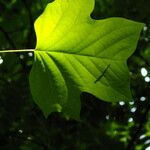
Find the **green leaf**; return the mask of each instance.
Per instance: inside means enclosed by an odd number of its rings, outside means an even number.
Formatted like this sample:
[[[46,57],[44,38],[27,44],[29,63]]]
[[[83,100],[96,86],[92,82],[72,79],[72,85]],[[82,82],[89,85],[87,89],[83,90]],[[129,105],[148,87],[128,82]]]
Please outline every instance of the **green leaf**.
[[[53,2],[48,4],[44,12],[35,22],[35,27],[37,38],[37,43],[35,53],[35,58],[32,70],[30,76],[30,85],[32,94],[35,101],[43,111],[46,117],[53,111],[61,111],[66,115],[73,118],[79,118],[81,105],[80,102],[80,96],[81,92],[88,92],[100,99],[111,102],[115,102],[119,100],[126,100],[131,99],[131,96],[129,84],[129,73],[126,61],[129,56],[133,53],[136,48],[141,29],[143,28],[143,24],[121,18],[112,18],[100,20],[93,20],[90,15],[94,7],[94,0],[56,0]]]

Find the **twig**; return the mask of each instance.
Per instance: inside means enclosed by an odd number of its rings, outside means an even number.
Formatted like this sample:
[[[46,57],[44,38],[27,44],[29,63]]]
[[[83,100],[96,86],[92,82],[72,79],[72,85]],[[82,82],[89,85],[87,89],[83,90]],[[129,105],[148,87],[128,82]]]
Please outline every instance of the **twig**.
[[[0,50],[0,53],[9,53],[16,52],[14,53],[23,52],[34,52],[34,49],[21,49],[19,50]]]

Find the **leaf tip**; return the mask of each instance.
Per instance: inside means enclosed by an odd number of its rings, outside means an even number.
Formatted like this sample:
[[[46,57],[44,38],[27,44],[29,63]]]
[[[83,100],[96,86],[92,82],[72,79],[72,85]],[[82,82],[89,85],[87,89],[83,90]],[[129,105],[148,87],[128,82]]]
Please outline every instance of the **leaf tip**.
[[[59,104],[54,104],[54,105],[50,107],[52,108],[48,111],[45,110],[47,109],[43,109],[42,111],[44,115],[45,118],[47,119],[49,115],[53,112],[62,112],[62,106]]]

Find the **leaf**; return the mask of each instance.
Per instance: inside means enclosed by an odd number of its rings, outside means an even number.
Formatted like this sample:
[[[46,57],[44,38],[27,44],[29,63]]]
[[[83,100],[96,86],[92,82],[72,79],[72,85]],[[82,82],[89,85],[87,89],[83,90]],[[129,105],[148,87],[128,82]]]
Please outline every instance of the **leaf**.
[[[56,0],[53,2],[48,4],[44,12],[35,22],[35,27],[37,38],[37,43],[35,53],[35,58],[30,77],[30,84],[31,90],[34,100],[42,110],[46,118],[52,111],[61,111],[66,115],[73,118],[79,118],[81,106],[80,101],[80,96],[81,92],[88,92],[100,99],[111,102],[115,102],[119,100],[126,100],[131,99],[131,95],[129,85],[129,73],[126,61],[129,56],[133,53],[136,48],[141,29],[143,28],[143,24],[121,18],[112,18],[100,20],[95,20],[90,17],[90,14],[94,7],[94,0]]]

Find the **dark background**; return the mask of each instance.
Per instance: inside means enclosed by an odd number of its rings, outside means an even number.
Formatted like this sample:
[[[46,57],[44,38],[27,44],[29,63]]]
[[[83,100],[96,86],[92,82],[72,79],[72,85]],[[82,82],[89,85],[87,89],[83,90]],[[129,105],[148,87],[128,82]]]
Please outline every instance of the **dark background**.
[[[120,100],[118,103],[107,103],[97,99],[91,95],[84,93],[81,94],[82,109],[81,112],[81,121],[70,120],[66,120],[61,113],[52,113],[46,120],[41,111],[33,101],[29,88],[28,77],[32,66],[33,58],[33,53],[1,53],[0,56],[0,150],[149,150],[150,142],[150,82],[145,81],[145,77],[141,75],[141,68],[145,68],[148,72],[146,80],[150,75],[150,0],[96,0],[96,5],[92,15],[93,18],[99,19],[117,16],[126,18],[145,23],[145,27],[141,35],[137,48],[135,52],[128,61],[128,63],[131,75],[131,89],[133,96],[133,100],[125,103]],[[34,21],[42,12],[49,1],[47,0],[0,0],[0,49],[21,49],[34,48],[36,40],[33,25]]]

